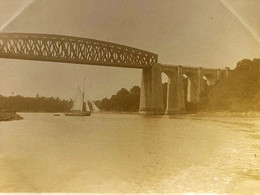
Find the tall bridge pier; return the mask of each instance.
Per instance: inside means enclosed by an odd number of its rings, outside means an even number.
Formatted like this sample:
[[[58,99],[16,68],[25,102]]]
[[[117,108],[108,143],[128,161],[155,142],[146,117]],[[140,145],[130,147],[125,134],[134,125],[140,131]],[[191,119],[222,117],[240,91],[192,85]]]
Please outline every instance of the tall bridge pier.
[[[140,101],[140,105],[139,112],[145,114],[164,114],[163,98],[162,91],[161,69],[161,66],[158,64],[154,64],[151,68],[147,68],[143,69],[142,73],[141,84]]]

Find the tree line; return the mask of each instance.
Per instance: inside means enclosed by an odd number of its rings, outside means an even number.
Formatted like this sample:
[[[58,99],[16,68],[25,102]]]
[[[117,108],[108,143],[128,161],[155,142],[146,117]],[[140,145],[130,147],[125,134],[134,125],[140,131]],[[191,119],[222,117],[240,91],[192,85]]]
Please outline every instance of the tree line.
[[[250,71],[254,71],[259,72],[260,70],[260,59],[255,58],[252,60],[248,59],[244,59],[238,62],[236,66],[235,70]]]
[[[20,95],[14,96],[5,97],[0,95],[0,111],[5,111],[26,112],[64,112],[69,110],[72,106],[72,100],[61,100],[58,96],[57,98],[51,97],[39,97],[38,95],[35,97],[24,97]]]

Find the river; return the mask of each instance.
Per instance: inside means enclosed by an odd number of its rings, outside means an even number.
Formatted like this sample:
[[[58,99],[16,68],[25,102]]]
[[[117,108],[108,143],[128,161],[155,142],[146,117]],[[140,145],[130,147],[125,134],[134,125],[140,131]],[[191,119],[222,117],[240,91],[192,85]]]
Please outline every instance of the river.
[[[173,117],[165,116],[146,116],[131,114],[94,114],[90,117],[77,117],[55,116],[49,113],[20,113],[24,120],[0,123],[0,192],[71,192],[78,193],[82,192],[91,193],[187,193],[191,192],[202,193],[234,193],[251,194],[260,192],[260,118],[205,117],[177,116]]]

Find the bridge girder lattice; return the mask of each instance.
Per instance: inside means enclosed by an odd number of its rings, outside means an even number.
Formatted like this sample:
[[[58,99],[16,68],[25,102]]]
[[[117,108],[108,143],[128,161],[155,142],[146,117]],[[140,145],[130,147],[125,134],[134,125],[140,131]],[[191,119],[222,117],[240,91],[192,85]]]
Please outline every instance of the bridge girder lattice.
[[[7,58],[31,60],[60,62],[71,63],[84,64],[108,66],[135,68],[144,68],[149,67],[158,62],[158,58],[157,54],[126,46],[108,42],[90,39],[75,37],[58,35],[44,34],[15,33],[14,33],[0,33],[0,58]]]

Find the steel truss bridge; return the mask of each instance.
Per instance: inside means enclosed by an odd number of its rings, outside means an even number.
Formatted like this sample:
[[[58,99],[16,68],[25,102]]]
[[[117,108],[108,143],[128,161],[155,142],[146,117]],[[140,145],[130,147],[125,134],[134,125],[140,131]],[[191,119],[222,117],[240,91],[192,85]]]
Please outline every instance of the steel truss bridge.
[[[58,62],[68,63],[83,64],[120,67],[135,68],[145,68],[150,67],[158,61],[158,57],[157,54],[126,46],[113,43],[90,39],[68,36],[45,34],[17,33],[0,33],[0,58],[6,58],[30,60]]]

